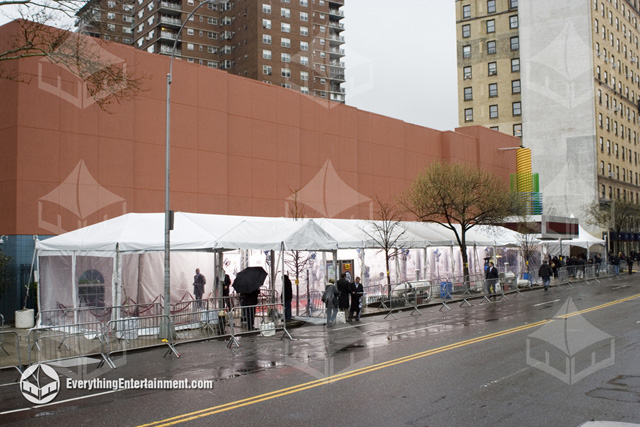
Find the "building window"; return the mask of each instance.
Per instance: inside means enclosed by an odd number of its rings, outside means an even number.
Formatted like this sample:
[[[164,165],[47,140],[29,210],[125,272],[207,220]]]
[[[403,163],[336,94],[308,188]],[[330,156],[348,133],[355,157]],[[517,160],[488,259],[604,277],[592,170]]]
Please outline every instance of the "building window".
[[[518,0],[509,0],[509,8],[512,9],[517,9],[518,7]]]
[[[499,131],[499,126],[491,126],[490,129],[494,131]]]
[[[305,56],[300,56],[300,64],[303,65],[308,66],[309,64],[309,58]]]
[[[521,114],[521,102],[513,102],[512,104],[512,108],[513,116],[520,116]]]
[[[272,73],[272,66],[268,65],[263,65],[263,74],[267,75],[271,75]]]
[[[265,13],[270,14],[271,12],[271,5],[269,4],[262,4],[262,12]]]
[[[187,29],[187,34],[191,36],[195,35],[194,34],[194,29],[190,28]]]
[[[290,48],[291,46],[291,40],[288,38],[281,38],[281,46],[286,48]]]
[[[309,43],[307,42],[301,41],[300,44],[300,50],[303,51],[309,51]]]
[[[513,80],[512,83],[512,94],[516,94],[521,93],[521,85],[520,80]]]
[[[264,44],[272,44],[272,39],[271,35],[265,34],[263,34],[262,39]]]
[[[489,62],[488,65],[488,75],[491,76],[497,75],[497,63],[495,62]]]
[[[187,45],[187,49],[190,50],[194,50],[194,44],[192,43],[188,43]]]
[[[497,97],[498,95],[498,84],[496,83],[491,83],[493,84],[489,84],[489,97]]]
[[[288,23],[281,23],[281,31],[286,33],[290,33],[291,31],[291,25]]]
[[[490,105],[489,107],[490,119],[494,119],[498,118],[498,105]]]
[[[291,15],[290,9],[286,8],[281,8],[281,17],[290,18],[290,14]]]
[[[601,175],[604,175],[605,171],[605,168],[604,161],[601,161],[600,164],[600,171]]]
[[[300,86],[300,92],[303,94],[307,94],[308,96],[309,92],[309,88],[304,86],[302,86],[301,88]]]
[[[467,46],[463,46],[463,58],[470,58],[471,56],[471,46],[469,45],[465,45]]]
[[[289,83],[283,83],[282,82],[281,87],[289,89],[291,89],[291,84]]]
[[[493,20],[487,20],[486,23],[486,32],[489,33],[494,33],[495,31],[495,20],[491,19]]]
[[[308,27],[305,27],[301,26],[300,29],[300,35],[304,36],[308,36],[309,32],[308,31]]]
[[[462,26],[462,37],[465,38],[469,38],[471,34],[470,25],[468,24]]]
[[[471,6],[469,5],[465,5],[462,7],[463,17],[464,18],[470,18],[471,16]]]
[[[263,59],[271,60],[272,58],[272,54],[271,50],[263,50]]]
[[[287,63],[291,62],[291,55],[288,53],[281,53],[281,61]]]
[[[602,129],[603,127],[603,117],[601,113],[599,113],[598,116],[598,123],[600,128]]]
[[[607,153],[610,157],[611,153],[611,144],[610,140],[607,140]]]
[[[604,142],[603,137],[600,137],[599,142],[600,151],[603,153],[604,153]]]
[[[309,79],[309,73],[306,71],[301,71],[300,74],[300,80],[303,81],[308,81]]]
[[[496,41],[488,41],[487,44],[487,54],[496,54]]]
[[[510,29],[514,29],[518,28],[518,15],[513,15],[509,17],[510,23]]]
[[[308,0],[300,0],[300,6],[304,7],[308,7]]]
[[[472,108],[468,108],[464,110],[465,116],[465,122],[472,122],[473,120],[473,110]]]
[[[517,36],[513,37],[511,37],[510,42],[510,46],[512,51],[520,50],[519,49],[519,37]]]
[[[282,68],[281,71],[281,76],[286,78],[290,78],[291,76],[291,70],[286,68]]]
[[[465,87],[464,90],[464,99],[465,101],[469,101],[473,99],[472,91],[472,87]]]
[[[494,0],[488,0],[487,3],[487,12],[490,13],[495,13],[496,11],[496,1]]]
[[[463,79],[467,80],[472,78],[472,67],[470,66],[465,66],[463,69]]]
[[[511,59],[511,71],[514,72],[519,72],[520,70],[520,62],[519,58],[515,58]]]
[[[263,19],[262,22],[263,28],[267,29],[271,29],[271,20],[267,19]]]
[[[308,13],[306,12],[300,12],[300,21],[304,22],[308,22]]]
[[[513,136],[522,138],[522,124],[514,124],[513,127]]]

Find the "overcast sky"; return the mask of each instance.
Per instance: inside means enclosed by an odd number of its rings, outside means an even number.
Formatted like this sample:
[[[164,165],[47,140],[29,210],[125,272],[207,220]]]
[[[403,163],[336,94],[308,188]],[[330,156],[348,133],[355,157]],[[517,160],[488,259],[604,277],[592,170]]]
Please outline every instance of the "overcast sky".
[[[412,123],[440,130],[452,130],[458,126],[457,99],[455,20],[455,1],[449,0],[345,0],[344,13],[346,62],[346,82],[347,104],[365,110],[400,119]],[[7,18],[0,15],[0,25],[9,22]]]
[[[345,0],[344,10],[346,63],[346,104],[365,110],[400,119],[412,123],[440,130],[452,130],[458,126],[457,102],[455,1],[449,0]]]

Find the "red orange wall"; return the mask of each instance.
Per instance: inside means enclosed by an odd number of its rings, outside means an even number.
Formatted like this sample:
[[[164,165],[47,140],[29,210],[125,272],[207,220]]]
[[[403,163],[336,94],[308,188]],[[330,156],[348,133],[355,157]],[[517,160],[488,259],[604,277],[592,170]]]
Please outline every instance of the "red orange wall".
[[[519,139],[478,127],[465,127],[452,132],[441,132],[342,105],[336,104],[206,67],[175,60],[171,110],[171,209],[180,211],[244,215],[285,216],[290,190],[307,186],[329,159],[339,179],[366,197],[392,198],[407,188],[418,172],[436,160],[467,162],[495,172],[507,181],[515,169],[515,151],[498,151],[498,147],[519,146]],[[102,48],[126,62],[128,72],[144,75],[143,90],[133,99],[110,105],[108,113],[95,106],[75,105],[44,89],[59,86],[65,93],[77,94],[78,80],[67,71],[38,57],[0,66],[17,66],[24,82],[0,80],[0,144],[3,160],[0,174],[0,234],[56,234],[127,212],[158,212],[164,210],[166,76],[169,64],[168,57],[142,52],[126,46],[96,41]],[[371,203],[355,205],[346,188],[330,188],[316,196],[335,216],[369,218]],[[82,161],[95,182],[83,181],[74,189],[71,174]],[[16,22],[0,28],[0,40],[15,28]],[[111,196],[123,199],[105,207]],[[306,216],[322,215],[307,207]],[[53,193],[60,201],[42,200]]]

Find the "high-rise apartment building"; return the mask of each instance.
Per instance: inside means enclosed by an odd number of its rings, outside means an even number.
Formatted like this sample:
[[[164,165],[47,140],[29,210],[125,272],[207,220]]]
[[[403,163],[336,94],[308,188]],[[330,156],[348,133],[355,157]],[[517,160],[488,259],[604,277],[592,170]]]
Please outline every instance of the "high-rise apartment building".
[[[342,84],[345,78],[343,22],[343,0],[214,0],[199,8],[190,18],[179,37],[175,53],[176,57],[193,63],[226,70],[231,73],[292,89],[308,94],[338,102],[345,102],[345,93]],[[130,8],[120,0],[94,0],[92,8],[85,8],[84,15],[80,15],[78,26],[83,25],[83,32],[106,39],[127,43],[152,53],[171,54],[180,27],[201,2],[194,0],[134,0],[129,21],[115,17],[114,9],[120,11]],[[126,26],[129,38],[120,34]]]
[[[521,137],[523,146],[531,149],[533,170],[539,173],[546,213],[585,219],[587,206],[597,201],[622,200],[638,202],[640,190],[639,173],[640,96],[639,29],[640,10],[637,0],[456,0],[459,100],[460,122],[461,126],[478,124]]]

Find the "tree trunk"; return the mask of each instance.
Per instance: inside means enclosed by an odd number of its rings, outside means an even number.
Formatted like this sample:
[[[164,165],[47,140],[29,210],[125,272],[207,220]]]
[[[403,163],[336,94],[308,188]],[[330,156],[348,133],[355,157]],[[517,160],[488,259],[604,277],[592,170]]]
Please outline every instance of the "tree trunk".
[[[387,249],[385,249],[385,255],[386,275],[388,291],[388,298],[391,304],[391,284],[390,275],[389,268],[390,270],[389,257],[389,253]]]
[[[465,244],[461,244],[460,247],[462,257],[463,267],[464,285],[465,292],[468,292],[470,289],[470,272],[468,264],[468,257],[466,249],[467,249]]]

